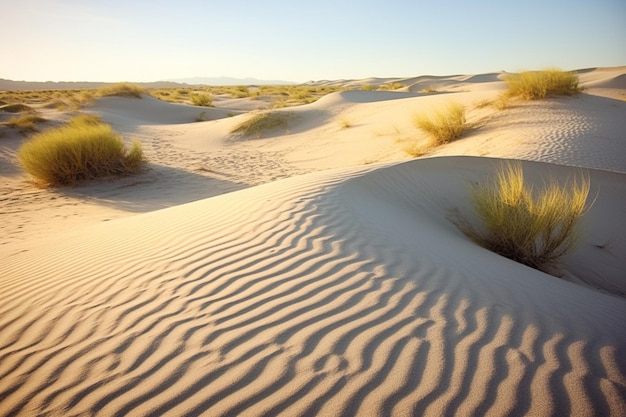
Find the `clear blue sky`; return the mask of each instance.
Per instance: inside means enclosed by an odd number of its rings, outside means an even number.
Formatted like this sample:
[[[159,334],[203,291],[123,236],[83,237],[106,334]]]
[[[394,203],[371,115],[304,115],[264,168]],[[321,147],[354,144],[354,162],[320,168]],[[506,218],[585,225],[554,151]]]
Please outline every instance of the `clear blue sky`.
[[[320,0],[316,1],[250,0],[0,0],[3,40],[0,44],[0,78],[34,81],[148,81],[197,76],[251,77],[301,82],[309,80],[399,76],[471,74],[503,70],[514,71],[555,66],[568,70],[590,67],[626,65],[626,0],[582,0],[472,1]]]

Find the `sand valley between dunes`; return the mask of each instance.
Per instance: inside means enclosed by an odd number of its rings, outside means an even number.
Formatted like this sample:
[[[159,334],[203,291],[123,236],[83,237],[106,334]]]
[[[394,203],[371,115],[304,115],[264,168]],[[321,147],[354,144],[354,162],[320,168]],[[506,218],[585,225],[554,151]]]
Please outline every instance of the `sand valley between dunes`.
[[[348,85],[399,82],[406,86],[398,91],[345,91],[332,93],[306,105],[276,109],[288,122],[255,138],[228,133],[264,103],[246,99],[217,100],[211,109],[163,102],[148,96],[138,99],[105,96],[81,110],[101,117],[128,140],[140,140],[149,162],[144,173],[122,179],[104,180],[68,188],[35,188],[17,164],[16,153],[25,136],[7,129],[0,138],[0,416],[454,416],[626,416],[626,67],[580,70],[582,93],[576,96],[517,103],[502,111],[477,104],[496,97],[504,87],[501,74],[330,82]],[[566,257],[560,279],[482,249],[449,222],[450,210],[472,213],[467,183],[488,181],[502,159],[519,159],[532,182],[539,185],[547,178],[566,180],[582,170],[589,175],[594,203],[584,218],[585,234],[579,249]],[[470,133],[419,158],[409,157],[402,144],[423,134],[412,125],[412,116],[453,99],[466,106]],[[59,122],[70,113],[47,109],[44,117]]]

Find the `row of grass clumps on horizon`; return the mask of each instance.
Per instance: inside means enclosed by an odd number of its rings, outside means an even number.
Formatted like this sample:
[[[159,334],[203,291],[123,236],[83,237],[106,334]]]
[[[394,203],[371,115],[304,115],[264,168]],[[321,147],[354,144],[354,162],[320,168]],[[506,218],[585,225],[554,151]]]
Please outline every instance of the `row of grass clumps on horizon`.
[[[40,185],[46,186],[73,185],[80,182],[104,177],[125,176],[139,172],[144,165],[145,161],[140,143],[135,141],[128,150],[122,138],[112,130],[111,126],[102,122],[97,117],[84,115],[73,118],[64,126],[39,133],[23,144],[18,151],[18,160],[23,169],[35,178]]]
[[[495,179],[491,185],[474,185],[470,188],[472,204],[482,223],[477,229],[459,213],[453,213],[451,219],[462,232],[480,245],[489,250],[515,261],[550,274],[558,275],[558,261],[577,247],[581,239],[581,218],[588,209],[587,201],[590,189],[590,179],[582,174],[562,186],[555,181],[547,183],[543,189],[537,190],[526,184],[521,162],[509,162],[501,165],[497,171]]]

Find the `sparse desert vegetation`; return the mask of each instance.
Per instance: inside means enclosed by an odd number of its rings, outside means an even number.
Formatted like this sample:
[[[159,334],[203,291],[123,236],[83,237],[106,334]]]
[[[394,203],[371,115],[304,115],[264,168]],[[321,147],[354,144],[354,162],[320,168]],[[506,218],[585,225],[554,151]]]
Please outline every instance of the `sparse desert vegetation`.
[[[353,124],[349,119],[345,118],[341,118],[339,121],[339,126],[340,124],[341,129],[345,129],[349,128],[353,126]]]
[[[443,107],[435,110],[430,114],[421,113],[415,116],[414,122],[415,126],[430,136],[433,140],[435,146],[447,143],[462,136],[467,127],[465,115],[465,107],[459,103],[453,102],[449,102]]]
[[[192,104],[198,106],[211,107],[213,102],[213,98],[210,94],[204,93],[191,93],[190,97],[191,101]]]
[[[471,187],[471,196],[473,205],[483,225],[477,229],[461,217],[456,217],[455,222],[462,232],[485,248],[515,261],[545,272],[553,272],[558,260],[576,248],[580,237],[580,221],[587,208],[586,204],[590,189],[590,181],[583,174],[563,186],[554,181],[549,183],[541,190],[537,190],[526,184],[521,163],[510,162],[501,166],[498,170],[493,184],[487,186],[475,185]]]
[[[288,125],[287,121],[289,117],[289,113],[279,112],[263,112],[255,115],[240,124],[230,132],[231,133],[244,136],[253,136],[257,138],[261,137],[263,133],[276,128],[283,128],[287,129]]]
[[[102,88],[98,90],[98,95],[103,96],[114,96],[134,98],[141,98],[143,94],[147,94],[147,90],[135,84],[127,83],[118,83],[113,85]]]
[[[47,120],[43,118],[34,113],[28,113],[18,116],[14,116],[2,124],[8,127],[18,129],[23,132],[31,132],[37,130],[37,125],[46,121]]]
[[[509,90],[505,93],[507,97],[518,98],[525,100],[536,100],[559,95],[571,96],[578,94],[581,90],[579,86],[579,78],[575,72],[567,72],[553,68],[539,71],[526,71],[515,74],[506,74],[505,79]]]
[[[20,147],[18,154],[19,164],[42,185],[71,185],[81,181],[110,176],[121,176],[139,172],[144,162],[143,152],[139,142],[133,142],[131,148],[127,149],[121,137],[113,131],[111,127],[92,116],[79,116],[72,119],[65,125],[59,128],[46,131],[36,135]]]
[[[6,112],[9,113],[15,113],[32,112],[33,108],[32,107],[22,103],[10,103],[12,104],[7,104],[0,106],[0,111]]]

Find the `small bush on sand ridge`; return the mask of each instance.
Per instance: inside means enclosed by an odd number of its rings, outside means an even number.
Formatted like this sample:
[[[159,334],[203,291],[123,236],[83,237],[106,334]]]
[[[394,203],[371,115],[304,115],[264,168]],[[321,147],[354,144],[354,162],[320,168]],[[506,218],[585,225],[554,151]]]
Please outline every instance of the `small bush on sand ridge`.
[[[510,97],[518,97],[525,100],[537,100],[552,96],[563,95],[569,96],[578,94],[581,90],[578,77],[575,72],[566,72],[559,69],[547,69],[539,71],[527,71],[516,74],[507,74],[504,79],[508,86],[508,90],[505,94]]]
[[[93,116],[80,116],[71,120],[64,126],[38,134],[22,145],[18,152],[18,159],[21,166],[41,183],[45,185],[70,185],[81,181],[110,176],[123,176],[138,172],[144,164],[143,153],[139,142],[134,142],[128,151],[121,137],[116,134],[109,125],[103,123]]]
[[[287,128],[287,124],[288,114],[275,112],[266,112],[257,114],[239,125],[231,131],[231,133],[238,134],[245,136],[253,136],[260,138],[263,132],[273,129],[281,127]]]
[[[436,110],[432,116],[421,114],[416,115],[414,121],[415,125],[430,136],[436,141],[435,145],[441,145],[458,138],[463,134],[466,129],[465,109],[463,105],[455,102],[449,102],[445,108]]]
[[[12,104],[8,104],[0,106],[0,111],[5,112],[11,113],[15,113],[32,112],[33,111],[32,107],[29,106],[21,103],[16,103]]]
[[[5,126],[19,129],[23,132],[36,131],[37,129],[36,125],[47,120],[37,115],[32,113],[28,113],[20,116],[16,116],[12,117],[4,123]]]
[[[548,273],[553,272],[558,260],[576,248],[580,238],[580,219],[587,209],[586,203],[590,188],[590,180],[583,175],[562,187],[554,181],[546,185],[542,191],[536,191],[525,184],[523,170],[520,162],[500,166],[494,182],[491,186],[472,186],[471,195],[473,205],[483,223],[479,231],[460,216],[453,220],[459,229],[483,247],[513,260]]]
[[[212,106],[213,98],[211,95],[203,93],[192,93],[190,96],[191,101],[193,105],[199,106],[210,107]]]
[[[102,88],[98,90],[100,96],[114,96],[134,98],[142,98],[142,94],[147,94],[147,90],[137,85],[129,83],[118,83],[113,85]]]

